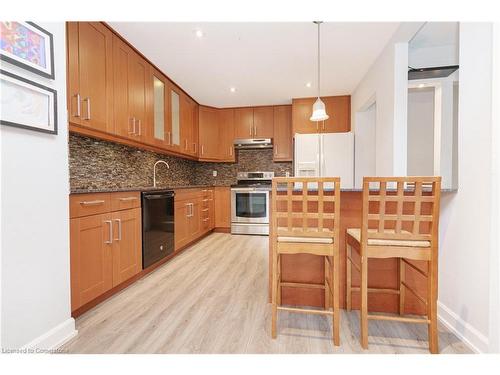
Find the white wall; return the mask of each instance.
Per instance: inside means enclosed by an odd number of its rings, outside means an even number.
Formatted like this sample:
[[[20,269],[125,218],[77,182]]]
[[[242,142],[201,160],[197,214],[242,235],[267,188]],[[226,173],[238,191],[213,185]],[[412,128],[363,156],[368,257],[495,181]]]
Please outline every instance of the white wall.
[[[458,136],[458,168],[459,188],[457,193],[443,194],[441,208],[439,270],[439,315],[441,320],[478,351],[488,352],[488,342],[490,314],[489,279],[489,264],[491,253],[494,249],[491,240],[492,198],[492,171],[491,167],[492,151],[491,138],[492,134],[491,119],[492,107],[491,96],[492,64],[491,58],[492,28],[489,23],[462,23],[460,29],[460,82]]]
[[[356,113],[365,108],[367,104],[375,100],[377,104],[376,119],[376,131],[375,146],[377,151],[375,163],[376,167],[375,173],[380,176],[402,175],[406,174],[406,132],[407,110],[407,77],[408,55],[408,42],[418,30],[422,23],[402,23],[381,54],[370,68],[351,95],[352,127],[356,135]]]
[[[76,333],[74,322],[70,314],[69,219],[68,197],[69,191],[68,162],[68,137],[66,108],[65,23],[38,23],[54,35],[56,81],[43,78],[6,63],[2,63],[2,69],[8,70],[56,89],[58,97],[58,136],[4,126],[0,126],[1,162],[1,348],[11,349],[23,347],[53,348]]]
[[[373,103],[366,109],[355,114],[356,118],[355,151],[355,188],[361,189],[363,185],[363,176],[375,176],[376,164],[375,165],[376,154],[375,141],[376,137],[376,103]]]
[[[407,173],[411,176],[420,176],[433,175],[434,165],[434,87],[427,88],[423,88],[409,89],[408,98],[407,146]]]

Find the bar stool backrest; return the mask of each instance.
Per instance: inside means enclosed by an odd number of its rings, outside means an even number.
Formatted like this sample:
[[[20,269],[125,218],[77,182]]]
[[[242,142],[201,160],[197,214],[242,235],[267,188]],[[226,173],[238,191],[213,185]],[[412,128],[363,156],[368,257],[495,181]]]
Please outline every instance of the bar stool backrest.
[[[311,178],[297,177],[293,178],[283,177],[277,177],[272,180],[272,219],[273,233],[278,236],[309,237],[325,237],[334,239],[334,244],[338,244],[340,225],[340,177]]]
[[[369,239],[401,240],[416,240],[431,241],[431,247],[437,247],[441,182],[441,177],[363,177],[363,207],[361,235],[361,244],[366,246]]]

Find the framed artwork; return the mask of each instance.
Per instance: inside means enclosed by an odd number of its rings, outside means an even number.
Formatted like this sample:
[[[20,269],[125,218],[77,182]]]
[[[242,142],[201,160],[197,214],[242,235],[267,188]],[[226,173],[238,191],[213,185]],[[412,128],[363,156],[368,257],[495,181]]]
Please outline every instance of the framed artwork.
[[[32,22],[0,21],[0,58],[3,60],[47,78],[54,79],[54,66],[53,35]]]
[[[57,92],[53,89],[6,71],[0,69],[0,124],[10,126],[28,129],[51,134],[57,134]]]

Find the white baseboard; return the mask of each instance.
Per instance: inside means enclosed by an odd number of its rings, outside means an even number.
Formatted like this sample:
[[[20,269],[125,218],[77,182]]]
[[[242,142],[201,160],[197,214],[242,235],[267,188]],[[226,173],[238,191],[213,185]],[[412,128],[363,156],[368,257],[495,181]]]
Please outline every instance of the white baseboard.
[[[472,350],[476,353],[488,353],[488,338],[481,333],[469,324],[461,319],[457,314],[440,302],[438,302],[438,319],[445,327],[453,333]]]
[[[72,318],[70,318],[65,321],[42,335],[38,337],[29,343],[23,346],[23,349],[36,349],[45,351],[48,350],[54,350],[58,348],[68,341],[72,338],[76,336],[78,332],[75,328],[75,320]]]

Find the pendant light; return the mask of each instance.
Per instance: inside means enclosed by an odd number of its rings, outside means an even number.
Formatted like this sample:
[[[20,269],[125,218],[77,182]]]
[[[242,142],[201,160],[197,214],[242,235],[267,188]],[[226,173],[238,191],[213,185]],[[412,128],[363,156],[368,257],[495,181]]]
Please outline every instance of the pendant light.
[[[320,26],[323,21],[313,21],[317,25],[318,33],[318,56],[317,60],[318,70],[318,83],[317,81],[318,89],[318,95],[317,99],[313,105],[313,111],[310,120],[316,122],[327,120],[329,117],[326,112],[325,105],[320,98]]]

